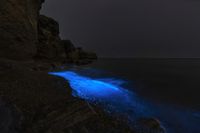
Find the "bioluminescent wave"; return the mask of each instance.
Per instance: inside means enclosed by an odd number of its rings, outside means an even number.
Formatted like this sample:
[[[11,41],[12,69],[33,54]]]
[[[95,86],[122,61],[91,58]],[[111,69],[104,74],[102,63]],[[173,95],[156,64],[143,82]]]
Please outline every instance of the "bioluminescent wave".
[[[69,81],[70,85],[73,90],[73,96],[81,98],[86,100],[89,102],[100,104],[106,111],[119,114],[127,117],[131,122],[141,117],[155,117],[161,120],[164,125],[169,133],[200,133],[200,128],[198,127],[200,122],[199,116],[199,112],[186,111],[172,108],[164,105],[155,105],[151,103],[145,101],[133,92],[128,90],[121,85],[125,84],[123,80],[119,80],[112,78],[109,79],[107,78],[96,79],[80,75],[75,72],[71,71],[66,71],[62,72],[50,72],[49,74],[62,77]]]
[[[137,97],[134,93],[127,90],[121,87],[121,86],[124,82],[125,81],[109,78],[111,79],[105,78],[107,79],[94,79],[86,77],[79,75],[74,72],[69,71],[65,72],[51,72],[50,74],[62,77],[69,81],[70,85],[73,90],[73,96],[79,97],[86,100],[90,102],[97,103],[103,105],[107,111],[113,111],[114,110],[120,113],[121,111],[124,114],[128,112],[132,112],[133,113],[135,117],[140,115],[144,115],[145,107],[138,101]],[[146,116],[149,113],[145,113]],[[136,116],[135,112],[136,113],[138,114]]]

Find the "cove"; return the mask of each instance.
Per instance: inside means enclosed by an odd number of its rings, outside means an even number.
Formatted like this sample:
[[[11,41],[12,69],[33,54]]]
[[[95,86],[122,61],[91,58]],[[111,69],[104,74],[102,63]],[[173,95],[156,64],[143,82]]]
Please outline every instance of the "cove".
[[[72,94],[73,96],[78,97],[94,104],[99,104],[104,110],[113,114],[113,113],[125,116],[127,117],[128,121],[133,122],[137,119],[143,117],[155,117],[159,119],[165,128],[167,133],[199,133],[200,131],[199,125],[200,121],[199,115],[200,113],[197,111],[193,111],[189,109],[174,108],[170,106],[162,104],[155,104],[144,100],[139,96],[129,89],[122,87],[125,81],[112,78],[93,78],[86,76],[81,75],[74,71],[65,71],[61,72],[51,72],[48,74],[61,77],[69,81],[71,88],[73,89]]]

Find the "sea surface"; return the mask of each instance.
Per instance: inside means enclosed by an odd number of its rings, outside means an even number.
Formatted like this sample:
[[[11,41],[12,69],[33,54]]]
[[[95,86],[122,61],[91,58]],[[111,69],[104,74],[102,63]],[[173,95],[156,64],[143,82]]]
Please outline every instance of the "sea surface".
[[[200,133],[200,92],[200,59],[99,59],[99,60],[90,65],[80,66],[73,66],[69,69],[61,72],[49,73],[51,74],[62,77],[68,80],[73,90],[73,95],[91,102],[95,103],[97,102],[103,104],[102,108],[112,113],[124,114],[132,121],[140,117],[155,117],[159,119],[168,133]]]
[[[130,88],[131,88],[138,93],[143,97],[154,101],[172,104],[176,106],[184,106],[200,110],[200,59],[193,59],[188,59],[100,59],[96,62],[85,67],[89,69],[100,70],[99,75],[106,75],[106,76],[110,75],[124,79],[130,82],[129,83]]]

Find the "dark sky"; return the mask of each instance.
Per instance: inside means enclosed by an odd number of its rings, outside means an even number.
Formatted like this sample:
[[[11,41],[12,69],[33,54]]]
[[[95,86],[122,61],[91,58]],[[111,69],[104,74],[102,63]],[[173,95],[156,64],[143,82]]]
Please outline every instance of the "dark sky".
[[[88,50],[95,51],[100,57],[200,57],[200,1],[196,0],[46,0],[46,2],[43,6],[42,13],[54,18],[60,23],[60,27],[61,37],[64,39],[71,39],[77,46],[81,46]]]

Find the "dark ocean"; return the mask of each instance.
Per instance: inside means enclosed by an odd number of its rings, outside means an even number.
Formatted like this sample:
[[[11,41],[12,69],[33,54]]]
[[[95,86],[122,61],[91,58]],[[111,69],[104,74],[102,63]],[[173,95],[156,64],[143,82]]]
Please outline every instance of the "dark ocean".
[[[71,70],[66,73],[65,72],[61,73],[62,76],[69,80],[73,77],[77,81],[71,80],[72,84],[74,84],[74,89],[80,90],[81,86],[82,93],[80,94],[88,93],[88,88],[95,92],[93,96],[94,99],[102,93],[102,95],[110,92],[105,90],[102,86],[106,86],[106,83],[112,83],[109,85],[115,84],[116,86],[120,85],[117,82],[121,80],[125,82],[122,87],[123,92],[128,95],[123,98],[119,99],[113,96],[109,97],[106,99],[112,106],[116,107],[112,112],[120,112],[123,114],[128,114],[129,118],[134,118],[136,113],[139,116],[150,116],[158,118],[162,123],[166,129],[167,133],[200,133],[200,129],[199,125],[200,121],[200,59],[180,59],[99,59],[95,62],[91,64],[83,66],[72,66]],[[135,112],[134,114],[128,111],[126,110],[132,110]],[[134,93],[134,96],[129,95],[129,93]],[[126,101],[127,97],[130,98],[128,102]],[[86,98],[79,95],[82,99]],[[98,88],[103,88],[101,90]],[[124,94],[120,95],[123,96]],[[95,88],[99,90],[98,91]]]
[[[143,97],[149,100],[153,100],[155,102],[160,102],[168,104],[171,104],[179,106],[184,106],[196,109],[196,110],[200,110],[200,59],[100,59],[87,67],[89,67],[102,71],[102,74],[119,77],[120,78],[125,79],[129,81],[129,85],[139,94]]]

